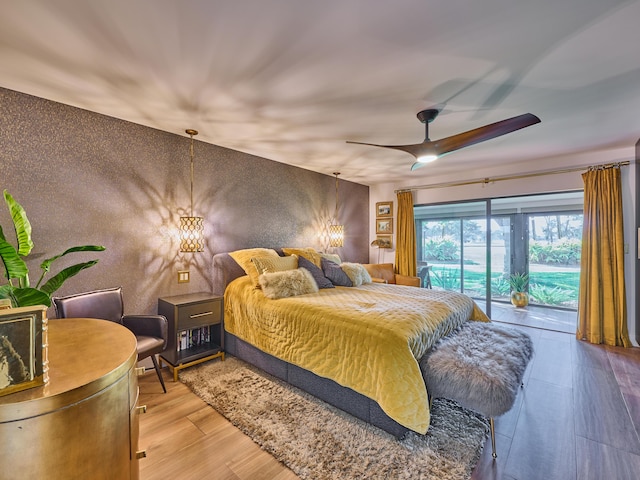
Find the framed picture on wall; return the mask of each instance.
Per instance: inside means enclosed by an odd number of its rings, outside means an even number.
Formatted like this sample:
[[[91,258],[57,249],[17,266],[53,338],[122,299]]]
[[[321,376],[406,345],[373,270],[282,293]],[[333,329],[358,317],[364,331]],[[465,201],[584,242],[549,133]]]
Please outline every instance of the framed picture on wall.
[[[376,217],[392,217],[393,213],[393,202],[377,202],[376,205]]]
[[[376,219],[376,234],[393,234],[393,218],[385,218],[383,219]]]
[[[376,239],[378,243],[378,247],[381,248],[391,249],[392,247],[392,236],[390,235],[377,235]]]

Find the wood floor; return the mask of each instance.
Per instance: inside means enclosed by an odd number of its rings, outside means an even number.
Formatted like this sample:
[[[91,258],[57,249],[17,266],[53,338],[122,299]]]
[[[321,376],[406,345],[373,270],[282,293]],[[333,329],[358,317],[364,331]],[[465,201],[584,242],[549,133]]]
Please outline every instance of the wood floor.
[[[594,479],[623,480],[640,479],[640,348],[626,349],[592,345],[578,341],[570,334],[522,326],[514,327],[528,331],[535,343],[535,355],[525,374],[525,388],[520,392],[512,410],[496,420],[498,459],[492,460],[490,442],[485,445],[482,457],[473,473],[473,479],[529,480],[536,479],[553,480]],[[140,404],[146,404],[149,410],[140,417],[140,447],[146,449],[148,457],[140,461],[140,480],[188,479],[245,480],[275,479],[280,480],[297,478],[294,474],[261,449],[180,383],[174,383],[166,371],[167,394],[163,394],[154,372],[148,372],[140,381]]]
[[[243,480],[288,480],[299,478],[258,446],[250,439],[194,394],[183,383],[175,382],[168,371],[163,371],[167,393],[163,393],[155,372],[151,370],[139,379],[140,392],[139,405],[147,405],[147,413],[140,415],[140,430],[139,449],[146,449],[147,457],[140,460],[140,480],[188,480],[192,479]]]

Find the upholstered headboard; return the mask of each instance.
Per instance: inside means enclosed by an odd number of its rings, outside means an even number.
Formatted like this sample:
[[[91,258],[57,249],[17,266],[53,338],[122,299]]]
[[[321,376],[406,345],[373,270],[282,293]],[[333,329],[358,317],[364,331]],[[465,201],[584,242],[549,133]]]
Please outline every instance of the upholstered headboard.
[[[244,271],[236,261],[227,253],[214,254],[213,261],[213,271],[212,275],[213,279],[213,294],[218,295],[223,295],[227,285],[238,277],[246,275]]]

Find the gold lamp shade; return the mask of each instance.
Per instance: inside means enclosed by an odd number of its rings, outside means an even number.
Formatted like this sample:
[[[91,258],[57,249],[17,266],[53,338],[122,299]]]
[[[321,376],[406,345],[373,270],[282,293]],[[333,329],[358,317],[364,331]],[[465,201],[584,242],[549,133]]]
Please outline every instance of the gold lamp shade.
[[[204,222],[203,217],[188,216],[180,217],[180,252],[204,252]]]
[[[333,225],[329,225],[329,242],[331,247],[342,247],[344,243],[344,225],[331,224]]]

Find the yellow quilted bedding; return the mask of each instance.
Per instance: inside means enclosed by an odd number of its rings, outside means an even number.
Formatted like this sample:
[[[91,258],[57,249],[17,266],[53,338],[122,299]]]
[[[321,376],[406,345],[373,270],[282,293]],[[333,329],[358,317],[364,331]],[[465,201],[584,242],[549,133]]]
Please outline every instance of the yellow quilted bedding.
[[[426,389],[417,360],[441,337],[469,319],[488,321],[486,316],[469,297],[458,293],[384,284],[365,284],[359,287],[339,287],[321,290],[317,293],[273,300],[266,298],[261,290],[255,289],[246,275],[230,283],[225,292],[225,329],[232,334],[270,354],[348,387],[376,401],[387,414],[403,426],[422,434],[426,433],[430,419]]]

